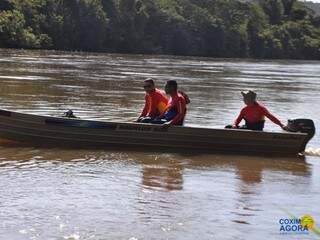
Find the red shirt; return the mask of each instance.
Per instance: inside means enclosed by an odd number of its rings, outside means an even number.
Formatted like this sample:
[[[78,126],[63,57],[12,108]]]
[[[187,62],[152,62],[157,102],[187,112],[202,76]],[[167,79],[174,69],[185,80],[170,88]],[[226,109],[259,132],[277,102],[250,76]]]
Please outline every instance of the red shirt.
[[[266,120],[265,119],[265,117],[269,118],[272,122],[280,126],[282,126],[282,124],[278,118],[277,118],[273,115],[263,106],[260,103],[256,102],[254,104],[250,105],[247,106],[242,109],[239,115],[236,120],[235,119],[234,125],[237,126],[239,125],[242,119],[244,119],[249,123],[254,123],[258,122]]]
[[[168,100],[165,93],[162,91],[158,89],[155,89],[151,92],[146,94],[145,97],[145,105],[141,114],[140,117],[149,117],[153,118],[157,117],[161,115],[165,112],[167,104],[168,104]]]
[[[174,109],[176,112],[177,113],[175,117],[171,120],[171,124],[174,125],[176,125],[182,123],[185,117],[187,109],[186,108],[186,101],[182,94],[178,92],[177,92],[172,96],[170,97],[166,110],[167,111],[171,109]]]

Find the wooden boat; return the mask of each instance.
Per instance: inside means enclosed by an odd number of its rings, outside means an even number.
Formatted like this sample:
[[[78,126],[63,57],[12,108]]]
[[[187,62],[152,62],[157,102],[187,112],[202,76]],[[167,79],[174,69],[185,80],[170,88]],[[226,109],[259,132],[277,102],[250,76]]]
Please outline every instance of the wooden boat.
[[[202,153],[213,152],[239,153],[265,155],[265,154],[280,155],[296,155],[303,152],[307,143],[310,139],[307,133],[275,132],[263,132],[246,130],[224,129],[172,126],[168,128],[158,125],[134,123],[110,122],[36,115],[21,113],[5,110],[0,110],[0,138],[7,141],[36,146],[82,148],[94,148],[111,149],[117,147],[139,150],[158,150],[188,152],[198,151]]]

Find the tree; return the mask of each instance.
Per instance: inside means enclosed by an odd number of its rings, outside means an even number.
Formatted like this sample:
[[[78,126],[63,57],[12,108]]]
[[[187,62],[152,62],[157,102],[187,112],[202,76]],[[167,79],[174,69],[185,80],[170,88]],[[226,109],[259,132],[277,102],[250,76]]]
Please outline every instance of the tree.
[[[78,25],[78,38],[79,36],[78,44],[78,48],[82,50],[91,51],[99,51],[103,50],[106,35],[106,31],[108,26],[108,19],[106,14],[103,10],[103,6],[102,5],[101,0],[79,0],[79,18],[77,23]]]
[[[0,12],[0,44],[9,47],[22,47],[35,48],[40,46],[39,41],[36,37],[32,32],[32,29],[28,28],[25,28],[25,20],[23,14],[16,10],[11,11],[4,11]]]
[[[0,3],[0,10],[4,10],[4,11],[8,10],[12,10],[13,9],[13,5],[11,1],[9,0],[1,0]]]
[[[260,4],[261,4],[263,8],[265,13],[267,14],[269,18],[269,22],[274,25],[279,24],[283,18],[284,10],[283,2],[280,0],[260,0]]]
[[[35,48],[51,48],[65,50],[98,51],[130,53],[147,53],[189,55],[220,57],[292,58],[319,58],[320,20],[302,2],[295,0],[255,0],[249,1],[227,0],[0,0],[0,47]]]
[[[264,55],[263,40],[261,37],[261,33],[266,29],[268,24],[267,21],[266,15],[260,5],[256,4],[252,4],[251,7],[250,15],[247,28],[248,34],[249,55],[258,58],[262,58]]]
[[[291,10],[292,12],[293,7],[297,0],[282,0],[282,2],[284,10],[284,15],[289,16],[291,15]]]

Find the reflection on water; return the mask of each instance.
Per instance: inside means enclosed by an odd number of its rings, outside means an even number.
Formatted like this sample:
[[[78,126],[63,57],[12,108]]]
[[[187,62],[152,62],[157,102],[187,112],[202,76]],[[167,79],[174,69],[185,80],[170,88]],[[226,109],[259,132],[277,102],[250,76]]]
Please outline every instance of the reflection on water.
[[[6,239],[61,239],[69,237],[75,239],[197,239],[242,239],[301,239],[299,235],[279,235],[278,219],[289,217],[287,211],[297,216],[311,214],[320,223],[319,206],[320,158],[311,156],[305,158],[275,158],[228,155],[179,154],[81,150],[44,149],[1,146],[0,151],[0,237]],[[142,79],[151,76],[157,78],[158,85],[162,86],[168,79],[176,79],[191,98],[186,125],[222,126],[233,120],[242,105],[239,94],[240,90],[251,88],[257,90],[262,101],[283,120],[288,118],[307,117],[315,120],[316,126],[320,127],[319,108],[314,107],[320,104],[320,73],[319,62],[293,61],[262,61],[220,60],[201,58],[187,58],[160,56],[120,55],[0,50],[0,101],[3,108],[40,114],[59,115],[66,109],[74,109],[77,115],[86,118],[94,118],[119,121],[130,121],[136,118],[143,103]],[[320,148],[320,139],[318,133],[309,146],[314,149]],[[268,130],[278,130],[276,126],[267,123]],[[312,239],[311,235],[302,238]]]
[[[169,190],[181,190],[183,186],[183,177],[182,170],[181,166],[172,164],[168,166],[143,166],[142,172],[143,176],[143,179],[142,184],[145,186],[163,188]]]

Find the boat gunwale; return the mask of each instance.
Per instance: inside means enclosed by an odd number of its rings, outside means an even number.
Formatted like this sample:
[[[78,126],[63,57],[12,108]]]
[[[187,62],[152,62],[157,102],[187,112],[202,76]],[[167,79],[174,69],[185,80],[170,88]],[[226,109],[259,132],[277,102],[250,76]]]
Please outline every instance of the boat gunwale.
[[[0,109],[1,112],[5,112],[10,113],[10,116],[0,115],[0,117],[9,117],[7,118],[18,116],[24,116],[32,118],[37,118],[45,121],[49,119],[56,120],[61,120],[69,122],[73,122],[77,121],[82,122],[97,123],[115,125],[122,125],[143,126],[147,126],[159,129],[164,128],[160,125],[150,124],[146,123],[128,122],[124,122],[104,121],[91,119],[69,118],[64,117],[60,116],[40,115],[35,114],[31,113],[18,112],[5,109]],[[177,129],[202,130],[202,131],[209,130],[224,132],[238,132],[250,134],[269,135],[276,135],[301,136],[307,136],[307,133],[295,132],[287,132],[265,131],[260,131],[240,129],[230,129],[209,127],[207,128],[203,127],[191,126],[171,126],[168,128]],[[36,121],[25,121],[25,119],[19,119],[22,121],[29,122],[31,123]],[[81,127],[85,129],[90,129],[90,127]],[[71,128],[76,126],[62,126],[65,127],[69,127]],[[189,133],[184,135],[190,135]],[[182,134],[184,133],[179,133]]]

